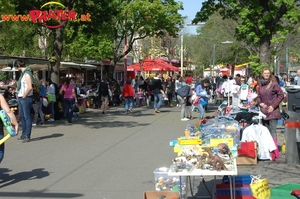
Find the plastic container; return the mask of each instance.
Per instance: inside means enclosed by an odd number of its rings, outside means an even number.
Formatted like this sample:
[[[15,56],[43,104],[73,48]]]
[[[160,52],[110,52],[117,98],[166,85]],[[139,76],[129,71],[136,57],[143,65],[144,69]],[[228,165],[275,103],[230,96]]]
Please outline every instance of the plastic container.
[[[285,185],[281,185],[274,187],[271,188],[271,199],[295,199],[295,196],[290,195],[293,189],[294,190],[300,190],[300,184],[283,184]]]
[[[160,167],[162,168],[156,168],[153,173],[154,173],[155,179],[155,190],[158,191],[178,191],[179,193],[180,187],[181,185],[182,187],[183,195],[185,192],[185,182],[184,178],[181,178],[181,183],[179,177],[169,176],[168,175],[169,168],[165,167]]]

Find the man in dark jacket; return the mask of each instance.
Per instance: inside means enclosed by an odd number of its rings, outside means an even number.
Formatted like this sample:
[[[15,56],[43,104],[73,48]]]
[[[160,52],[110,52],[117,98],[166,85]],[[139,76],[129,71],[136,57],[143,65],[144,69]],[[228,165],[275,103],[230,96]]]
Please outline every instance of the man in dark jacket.
[[[162,85],[162,80],[161,82],[162,74],[160,73],[156,73],[156,78],[155,76],[153,80],[152,90],[154,97],[154,113],[160,113],[160,111],[159,110],[162,103],[163,97],[165,97],[165,94]]]

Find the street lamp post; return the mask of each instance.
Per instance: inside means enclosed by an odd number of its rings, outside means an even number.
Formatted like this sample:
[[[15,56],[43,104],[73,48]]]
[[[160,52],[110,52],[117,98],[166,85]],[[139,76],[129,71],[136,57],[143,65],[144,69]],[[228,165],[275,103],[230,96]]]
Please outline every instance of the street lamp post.
[[[213,70],[215,66],[215,62],[216,48],[216,44],[214,44],[213,47],[213,53],[212,62],[212,66],[210,68],[210,76],[212,77],[213,76],[212,72],[212,68]]]
[[[227,78],[228,88],[229,92],[228,93],[228,100],[227,105],[229,108],[230,104],[230,95],[231,93],[230,88],[231,90],[230,85],[229,78]],[[227,41],[229,40],[222,42],[222,44],[231,44],[234,42],[232,41]],[[233,70],[232,73],[234,72]]]
[[[181,50],[180,48],[181,55],[181,59],[180,64],[181,62],[181,77],[183,77],[183,35],[181,35]]]

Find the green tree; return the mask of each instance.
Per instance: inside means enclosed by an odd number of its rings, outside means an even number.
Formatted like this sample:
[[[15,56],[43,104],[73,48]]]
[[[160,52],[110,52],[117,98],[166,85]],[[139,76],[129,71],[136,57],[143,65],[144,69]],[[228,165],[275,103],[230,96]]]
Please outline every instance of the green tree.
[[[253,45],[259,58],[260,64],[271,64],[271,59],[272,43],[277,43],[285,40],[287,33],[295,31],[293,25],[299,21],[300,16],[299,1],[297,0],[275,0],[271,1],[265,0],[253,0],[249,1],[231,0],[221,0],[217,1],[213,0],[208,0],[203,2],[201,10],[197,13],[193,23],[195,23],[208,20],[211,15],[217,12],[225,19],[228,18],[234,19],[238,24],[235,32],[237,40],[246,42],[249,45]]]
[[[118,14],[114,17],[112,22],[113,28],[113,32],[115,47],[112,60],[113,60],[114,65],[132,50],[135,43],[139,40],[143,39],[147,37],[156,37],[158,38],[166,36],[164,35],[176,36],[179,31],[183,25],[183,20],[180,14],[178,14],[178,10],[183,9],[182,4],[174,0],[150,0],[146,1],[142,0],[122,0],[118,9]],[[128,48],[123,52],[122,50],[125,44]]]
[[[53,43],[51,53],[51,60],[54,61],[51,68],[51,77],[54,82],[58,82],[59,78],[59,74],[60,62],[61,61],[64,44],[63,40],[64,38],[64,32],[67,26],[72,26],[74,30],[74,34],[72,34],[73,40],[77,35],[77,33],[88,30],[86,35],[98,34],[104,24],[109,23],[111,16],[116,14],[115,11],[116,11],[115,6],[116,1],[104,0],[95,0],[97,1],[89,0],[85,1],[73,0],[63,0],[59,2],[63,5],[63,7],[55,2],[41,8],[46,2],[39,0],[31,1],[13,0],[13,4],[16,6],[16,10],[18,14],[28,14],[29,11],[35,9],[41,9],[45,11],[54,10],[58,9],[61,10],[75,10],[77,14],[77,20],[72,22],[65,20],[56,20],[52,19],[48,21],[42,21],[43,25],[50,25],[52,26],[61,24],[62,26],[55,28],[50,29]],[[91,21],[87,20],[83,20],[82,14],[89,14]],[[36,23],[36,29],[40,29],[42,23]],[[36,33],[40,33],[37,30]],[[81,27],[83,29],[78,29]]]
[[[182,19],[177,10],[182,9],[182,5],[173,0],[151,0],[147,1],[137,0],[99,0],[95,1],[89,0],[85,1],[73,0],[64,0],[60,2],[64,7],[55,3],[43,7],[44,11],[47,11],[56,9],[75,10],[80,18],[82,14],[89,13],[91,21],[76,21],[76,22],[49,20],[50,21],[43,21],[43,25],[57,25],[62,24],[62,26],[51,30],[51,35],[53,43],[53,48],[51,54],[51,60],[56,61],[52,66],[51,77],[53,81],[58,82],[60,62],[63,54],[64,44],[64,38],[66,42],[66,48],[77,57],[85,55],[84,57],[89,56],[93,57],[108,56],[110,54],[114,64],[130,52],[135,41],[144,38],[154,36],[162,36],[166,34],[175,35],[182,26]],[[40,9],[45,2],[40,0],[30,1],[13,0],[13,5],[15,5],[18,14],[28,14],[29,10]],[[126,37],[128,49],[124,52],[120,52],[121,46],[123,46]],[[35,24],[37,29],[41,27],[40,23]],[[71,45],[74,40],[74,46]]]

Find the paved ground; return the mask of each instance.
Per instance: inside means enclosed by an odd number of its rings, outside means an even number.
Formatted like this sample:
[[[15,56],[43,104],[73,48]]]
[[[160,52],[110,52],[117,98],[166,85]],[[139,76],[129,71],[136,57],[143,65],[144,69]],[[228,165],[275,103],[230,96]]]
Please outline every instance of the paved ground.
[[[104,115],[98,110],[90,109],[72,124],[67,124],[61,120],[41,126],[33,127],[32,140],[28,143],[22,143],[14,137],[6,141],[6,153],[0,168],[0,198],[75,198],[98,199],[136,199],[143,198],[143,191],[154,190],[154,169],[160,167],[169,167],[175,155],[169,145],[169,141],[184,135],[184,130],[187,124],[196,124],[196,119],[186,122],[180,122],[180,111],[179,107],[167,108],[163,107],[160,114],[154,114],[152,109],[147,107],[135,108],[133,114],[125,115],[122,107],[113,107]],[[256,166],[238,167],[239,173],[261,174],[269,180],[271,186],[292,182],[299,183],[299,167],[284,164],[284,156],[282,156],[279,165],[269,161],[260,163]],[[202,183],[197,178],[193,186],[194,193],[198,195],[207,195]],[[212,179],[205,179],[211,190]],[[279,139],[280,145],[284,139]],[[209,115],[214,111],[211,108]],[[198,113],[193,113],[196,118]]]

